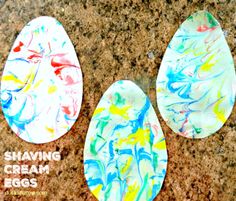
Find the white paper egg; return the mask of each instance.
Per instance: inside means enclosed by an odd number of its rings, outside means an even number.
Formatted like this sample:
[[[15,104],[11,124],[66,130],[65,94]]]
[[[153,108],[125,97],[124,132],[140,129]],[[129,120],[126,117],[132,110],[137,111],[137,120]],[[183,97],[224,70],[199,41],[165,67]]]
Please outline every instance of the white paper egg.
[[[66,133],[72,126],[78,117],[81,105],[83,84],[82,81],[82,74],[78,60],[73,46],[61,23],[51,17],[42,16],[32,20],[24,27],[16,39],[5,64],[1,82],[1,101],[4,115],[11,129],[22,139],[28,142],[35,143],[46,143],[57,139]]]
[[[150,101],[140,88],[131,81],[123,80],[115,83],[109,87],[102,97],[94,113],[87,133],[84,151],[84,171],[88,186],[92,192],[99,201],[112,201],[116,200],[131,201],[145,200],[150,201],[154,199],[160,190],[166,173],[167,159],[167,153],[165,139],[158,120]]]
[[[173,37],[169,44],[162,61],[156,82],[158,107],[163,118],[171,129],[175,132],[183,136],[190,138],[204,138],[214,133],[222,127],[231,113],[235,100],[235,87],[236,79],[234,65],[232,56],[219,23],[209,12],[203,11],[198,11],[184,21]]]

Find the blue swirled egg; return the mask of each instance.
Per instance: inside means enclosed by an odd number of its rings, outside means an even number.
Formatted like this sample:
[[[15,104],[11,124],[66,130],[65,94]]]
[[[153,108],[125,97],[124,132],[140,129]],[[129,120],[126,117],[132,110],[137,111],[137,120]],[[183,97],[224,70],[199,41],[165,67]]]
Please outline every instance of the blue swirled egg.
[[[115,200],[130,201],[143,200],[152,201],[160,191],[166,173],[167,161],[167,153],[165,139],[158,120],[150,101],[140,88],[131,81],[123,80],[116,82],[107,89],[96,108],[91,120],[86,138],[84,153],[84,171],[88,186],[97,199],[101,201],[108,200]]]
[[[235,100],[235,93],[236,79],[233,59],[222,30],[218,21],[207,11],[200,11],[195,13],[184,21],[173,37],[169,44],[162,61],[159,71],[156,84],[157,92],[157,101],[159,110],[163,118],[171,129],[175,132],[183,136],[190,138],[204,138],[214,133],[222,127],[231,113]]]

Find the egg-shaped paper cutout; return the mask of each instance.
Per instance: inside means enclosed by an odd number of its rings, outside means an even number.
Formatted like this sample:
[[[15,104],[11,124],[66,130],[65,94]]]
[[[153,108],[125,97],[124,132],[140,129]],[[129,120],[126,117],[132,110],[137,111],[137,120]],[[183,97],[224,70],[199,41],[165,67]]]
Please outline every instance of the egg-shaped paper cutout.
[[[158,108],[163,118],[167,124],[174,132],[179,134],[188,138],[204,138],[214,133],[220,129],[226,121],[232,110],[235,100],[235,87],[236,79],[234,65],[232,56],[219,23],[208,11],[200,11],[195,13],[184,21],[173,37],[167,48],[160,67],[156,83]]]
[[[166,173],[167,161],[167,153],[165,139],[158,120],[150,101],[140,88],[131,81],[123,80],[116,82],[108,88],[102,97],[94,113],[90,123],[86,139],[84,151],[84,171],[87,183],[91,191],[99,201],[112,201],[116,200],[129,201],[136,201],[141,200],[152,201],[160,191]]]
[[[73,46],[61,23],[51,17],[43,16],[32,20],[22,29],[14,43],[6,62],[1,81],[1,102],[4,115],[11,129],[22,139],[28,142],[35,143],[46,143],[57,139],[69,131],[79,115],[82,99],[82,90],[83,86],[82,79],[82,74],[78,60]]]

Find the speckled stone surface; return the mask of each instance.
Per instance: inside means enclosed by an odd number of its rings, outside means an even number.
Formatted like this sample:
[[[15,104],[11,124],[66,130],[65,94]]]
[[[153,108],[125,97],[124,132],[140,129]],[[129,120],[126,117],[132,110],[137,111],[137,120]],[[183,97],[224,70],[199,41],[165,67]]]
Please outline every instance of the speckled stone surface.
[[[189,15],[198,10],[205,9],[212,13],[221,24],[236,63],[236,14],[235,10],[236,0],[210,0],[206,1],[186,0],[175,1],[171,0],[164,1],[146,0],[128,0],[110,1],[85,0],[77,1],[73,0],[51,1],[36,0],[8,1],[0,0],[0,75],[2,75],[3,67],[15,38],[27,22],[40,15],[49,15],[57,18],[63,25],[74,45],[82,68],[84,79],[84,96],[81,110],[78,120],[69,132],[57,141],[42,145],[35,145],[27,143],[16,137],[7,124],[1,112],[0,117],[0,180],[0,200],[51,200],[55,201],[70,200],[81,201],[85,200],[92,201],[96,200],[89,191],[83,173],[83,150],[87,129],[94,110],[102,95],[113,82],[120,79],[130,79],[140,86],[149,97],[157,113],[166,138],[169,159],[166,178],[161,191],[155,201],[205,201],[209,200],[216,201],[236,201],[236,106],[223,128],[214,135],[204,139],[198,140],[187,139],[174,134],[165,124],[157,110],[155,94],[155,82],[158,69],[167,46],[178,27]],[[3,174],[3,152],[8,151],[60,151],[63,159],[59,162],[52,161],[44,163],[50,164],[50,175],[34,175],[38,180],[38,189],[21,189],[19,190],[48,191],[47,197],[4,196],[3,178],[8,176]],[[43,164],[37,161],[30,164]]]

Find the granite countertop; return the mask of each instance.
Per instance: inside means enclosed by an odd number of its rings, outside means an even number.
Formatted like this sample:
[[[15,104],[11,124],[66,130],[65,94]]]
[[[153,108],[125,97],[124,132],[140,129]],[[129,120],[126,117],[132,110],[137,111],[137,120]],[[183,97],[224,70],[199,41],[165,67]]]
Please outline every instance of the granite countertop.
[[[4,196],[1,192],[0,196],[3,200],[56,200],[95,201],[86,184],[83,172],[83,150],[87,129],[94,110],[103,93],[114,81],[122,79],[130,79],[140,86],[149,96],[158,116],[166,138],[169,159],[166,177],[161,191],[155,200],[160,201],[174,200],[179,201],[236,201],[236,106],[225,125],[215,135],[199,140],[186,139],[173,133],[166,125],[159,113],[156,105],[155,82],[159,67],[166,48],[173,35],[183,21],[194,12],[203,9],[207,10],[212,13],[221,24],[225,32],[226,38],[236,63],[236,43],[235,39],[236,31],[236,0],[181,0],[177,1],[171,0],[162,1],[148,0],[121,0],[117,1],[105,0],[100,1],[94,0],[63,0],[59,1],[47,0],[36,0],[32,1],[26,0],[8,1],[0,0],[0,75],[2,75],[3,67],[15,38],[27,22],[40,15],[48,15],[57,18],[63,25],[74,45],[83,71],[84,87],[84,93],[82,106],[78,120],[68,133],[54,142],[42,145],[34,145],[26,142],[16,137],[7,124],[1,110],[0,115],[0,154],[3,158],[3,153],[8,150],[13,151],[61,151],[62,160],[58,162],[49,162],[51,169],[50,175],[35,175],[39,182],[38,190],[47,191],[49,196],[43,197]],[[0,179],[4,177],[2,166],[4,162],[2,157],[0,161],[1,166]],[[4,193],[3,180],[1,180],[0,191]]]

